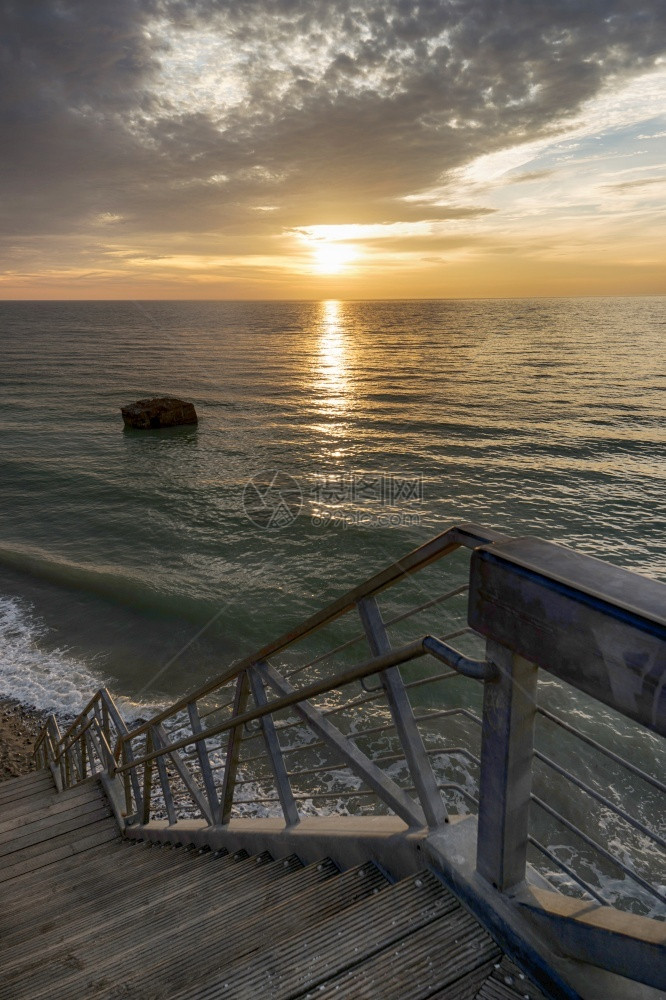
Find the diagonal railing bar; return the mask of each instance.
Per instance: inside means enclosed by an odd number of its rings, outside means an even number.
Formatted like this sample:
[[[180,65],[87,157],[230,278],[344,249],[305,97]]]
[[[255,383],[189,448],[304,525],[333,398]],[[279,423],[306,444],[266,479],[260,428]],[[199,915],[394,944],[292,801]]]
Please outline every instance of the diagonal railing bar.
[[[174,824],[177,820],[177,815],[172,792],[164,754],[160,754],[156,759],[157,769],[162,793],[168,818],[170,824]],[[153,743],[156,748],[164,748],[164,743],[162,739],[161,734],[157,727],[153,727],[150,731]]]
[[[184,763],[178,750],[174,750],[162,726],[158,725],[153,728],[153,739],[155,746],[164,752],[158,759],[158,761],[168,754],[173,766],[192,799],[208,823],[212,824],[212,814],[208,803],[198,787],[185,763]],[[198,741],[198,745],[204,746],[203,741]]]
[[[221,808],[205,740],[196,743],[196,752],[208,801],[210,819],[213,824],[219,823],[221,818]],[[196,702],[191,702],[188,706],[188,713],[193,734],[203,732],[201,721]]]
[[[410,773],[428,826],[434,829],[448,821],[448,814],[428,758],[398,666],[380,672],[379,679],[387,700],[395,728],[404,751]],[[390,653],[391,645],[377,602],[372,596],[358,602],[359,615],[372,653],[376,656]]]
[[[290,783],[290,777],[287,772],[272,715],[268,713],[259,720],[261,725],[267,752],[273,772],[280,802],[287,827],[299,823],[299,817]],[[261,669],[267,665],[262,663],[248,669],[249,680],[255,705],[259,708],[267,705],[267,699]]]
[[[432,711],[426,714],[415,715],[416,722],[429,722],[444,718],[456,716],[461,716],[467,718],[480,727],[482,726],[482,720],[476,715],[468,709],[456,708]],[[350,731],[347,736],[351,739],[356,740],[367,736],[385,732],[393,728],[393,723],[389,723],[376,726]]]
[[[354,745],[307,700],[294,701],[295,710],[306,720],[310,728],[327,743],[335,748],[340,755],[349,765],[356,775],[364,781],[399,816],[411,827],[421,827],[425,825],[425,816],[420,806],[406,795],[395,782],[391,779]],[[297,693],[290,683],[271,666],[265,664],[260,672],[278,693],[286,697],[290,697]]]
[[[150,810],[152,786],[152,780],[154,761],[154,756],[151,756],[153,749],[153,741],[152,730],[148,729],[145,734],[146,744],[146,754],[144,755],[143,766],[144,771],[143,776],[142,807],[142,818],[141,822],[145,825],[150,821]],[[124,767],[131,766],[135,769],[142,761],[135,761],[130,765],[124,765]]]
[[[384,621],[384,627],[389,627],[410,618],[423,611],[445,602],[453,597],[469,591],[469,585],[465,584],[409,610]],[[287,675],[290,680],[296,676],[359,643],[367,638],[365,632],[360,632],[348,640],[315,657],[306,663],[296,668]],[[440,638],[444,640],[473,631],[468,627],[467,627]]]
[[[263,707],[243,712],[220,724],[205,729],[199,734],[184,737],[170,744],[171,749],[181,749],[197,742],[234,729],[239,729],[247,723],[258,719],[264,715],[274,713],[343,686],[362,677],[368,676],[380,670],[426,655],[427,651],[423,646],[427,636],[394,650],[389,654],[368,661],[338,675],[334,678],[316,682],[301,689],[292,689],[289,694],[275,699]],[[151,761],[165,751],[153,749],[149,752],[135,758],[134,765],[138,766],[147,761]],[[125,739],[132,739],[147,732],[144,725],[126,735]],[[131,765],[116,768],[120,771]],[[467,710],[457,710],[464,714]]]

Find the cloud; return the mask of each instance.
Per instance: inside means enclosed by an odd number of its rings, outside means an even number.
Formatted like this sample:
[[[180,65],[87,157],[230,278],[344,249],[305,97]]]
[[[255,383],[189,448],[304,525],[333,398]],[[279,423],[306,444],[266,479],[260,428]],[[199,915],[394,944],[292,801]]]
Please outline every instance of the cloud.
[[[0,126],[4,151],[0,187],[0,226],[7,261],[36,237],[51,237],[43,246],[77,249],[90,263],[122,233],[122,243],[174,240],[217,244],[218,252],[265,254],[280,231],[318,224],[379,223],[458,218],[486,212],[477,206],[424,205],[403,199],[435,185],[477,157],[548,136],[607,84],[649,70],[665,46],[666,18],[661,0],[599,0],[581,5],[562,0],[499,3],[495,0],[387,0],[382,4],[348,0],[235,0],[99,0],[3,0],[2,11]],[[511,177],[513,183],[546,177],[546,170]]]
[[[526,171],[519,174],[513,175],[506,178],[506,184],[516,184],[525,182],[529,182],[546,179],[554,175],[555,171],[552,169],[542,169],[540,170]]]
[[[650,187],[654,185],[662,185],[666,183],[666,177],[663,176],[659,177],[639,179],[604,185],[606,188],[617,191],[629,191],[642,188]]]

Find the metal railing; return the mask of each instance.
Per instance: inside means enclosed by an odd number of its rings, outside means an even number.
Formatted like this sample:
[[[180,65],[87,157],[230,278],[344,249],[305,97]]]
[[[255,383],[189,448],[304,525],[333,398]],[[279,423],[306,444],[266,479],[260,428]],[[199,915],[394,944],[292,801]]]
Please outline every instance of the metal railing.
[[[666,625],[658,610],[665,586],[550,544],[528,539],[513,540],[471,524],[453,527],[357,587],[286,634],[228,668],[221,676],[129,731],[106,690],[100,690],[63,734],[51,716],[35,748],[39,763],[50,766],[61,788],[101,771],[117,790],[125,824],[144,824],[161,815],[171,824],[192,816],[222,828],[236,815],[282,814],[287,827],[320,810],[395,814],[410,828],[444,829],[452,813],[471,812],[478,816],[477,872],[503,893],[523,882],[529,860],[561,891],[657,917],[666,912],[663,880],[653,866],[666,843],[660,819],[665,787],[653,756],[663,753]],[[574,723],[582,697],[620,721],[593,733]],[[599,759],[623,778],[608,782],[594,778]],[[577,746],[564,760],[554,731]],[[571,710],[555,711],[548,684]],[[630,739],[639,747],[638,757],[622,750]],[[637,799],[622,793],[640,786]]]

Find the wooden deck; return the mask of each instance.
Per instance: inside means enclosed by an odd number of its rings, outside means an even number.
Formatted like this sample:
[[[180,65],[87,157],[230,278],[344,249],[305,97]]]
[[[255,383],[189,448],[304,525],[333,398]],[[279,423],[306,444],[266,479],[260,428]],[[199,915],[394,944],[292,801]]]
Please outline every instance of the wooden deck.
[[[422,871],[393,884],[370,861],[342,872],[327,858],[305,867],[295,855],[275,861],[266,853],[254,856],[154,846],[122,839],[98,782],[93,779],[57,795],[49,771],[0,783],[0,952],[2,967],[0,1000],[67,1000],[94,998],[146,1000],[195,1000],[327,997],[382,1000],[543,1000],[543,995],[504,956],[488,934],[430,871]]]

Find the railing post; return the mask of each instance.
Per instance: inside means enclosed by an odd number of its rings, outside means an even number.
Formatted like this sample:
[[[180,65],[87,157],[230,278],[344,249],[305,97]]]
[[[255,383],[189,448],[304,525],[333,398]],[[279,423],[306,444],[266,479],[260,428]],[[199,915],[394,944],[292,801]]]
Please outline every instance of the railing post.
[[[144,770],[141,814],[142,816],[142,824],[147,824],[150,819],[150,814],[152,783],[152,775],[154,760],[149,760],[144,763]],[[151,754],[154,748],[153,743],[152,734],[149,729],[146,736],[145,754]]]
[[[108,745],[111,746],[110,723],[109,710],[106,702],[103,698],[101,707],[102,717],[102,729],[107,741]]]
[[[525,877],[532,773],[533,739],[536,704],[537,667],[498,643],[490,640],[487,644],[487,659],[499,669],[498,680],[485,682],[484,688],[477,854],[477,872],[503,892],[523,881]]]
[[[212,814],[206,796],[202,794],[180,754],[180,750],[171,750],[168,735],[161,724],[152,727],[155,749],[167,750],[167,754],[162,754],[157,758],[158,766],[163,760],[166,774],[166,763],[165,756],[168,756],[174,769],[208,824],[212,825]]]
[[[392,717],[422,809],[429,827],[435,829],[447,822],[448,814],[428,756],[398,667],[392,667],[381,672],[379,679],[384,690]],[[379,656],[391,651],[391,644],[376,600],[372,597],[361,599],[358,603],[358,612],[373,656]]]
[[[164,755],[160,754],[155,761],[166,808],[168,820],[170,825],[176,823],[177,819],[177,815],[171,790],[168,772]],[[160,749],[162,744],[161,735],[157,727],[151,727],[152,744],[155,749]]]
[[[264,715],[260,720],[267,752],[270,759],[278,794],[286,825],[290,827],[299,823],[299,816],[296,802],[293,795],[278,736],[272,715]],[[259,672],[260,663],[257,667],[252,667],[248,669],[250,683],[254,700],[257,707],[261,708],[268,704],[263,679]]]
[[[65,786],[64,771],[64,766],[62,758],[58,756],[59,750],[60,732],[54,715],[52,714],[47,718],[45,737],[45,742],[47,745],[47,761],[51,758],[49,765],[51,771],[58,791],[61,792]]]
[[[221,822],[224,826],[230,822],[236,777],[240,755],[242,735],[242,726],[235,726],[230,730],[227,745],[223,784],[221,796]],[[250,690],[247,670],[243,670],[238,676],[232,711],[232,719],[242,714],[246,711]]]
[[[71,770],[72,784],[75,784],[83,778],[82,769],[81,750],[80,745],[83,742],[84,736],[83,733],[77,742],[72,742],[69,752],[71,755]]]
[[[126,810],[126,814],[128,817],[135,813],[138,816],[143,816],[143,810],[141,795],[136,795],[136,800],[133,809],[132,796],[132,783],[129,771],[123,771],[122,775],[125,798]],[[128,758],[126,745],[124,742],[121,746],[121,760],[124,767],[128,762]],[[138,781],[135,774],[135,783],[138,788]]]
[[[211,825],[219,824],[221,815],[220,806],[205,739],[196,742],[196,750],[209,806]],[[187,708],[193,734],[198,736],[203,730],[197,704],[194,700],[188,704]]]
[[[71,787],[74,783],[72,780],[72,771],[73,763],[70,758],[71,756],[71,748],[68,747],[64,753],[65,788]]]

